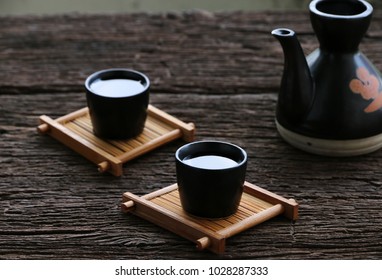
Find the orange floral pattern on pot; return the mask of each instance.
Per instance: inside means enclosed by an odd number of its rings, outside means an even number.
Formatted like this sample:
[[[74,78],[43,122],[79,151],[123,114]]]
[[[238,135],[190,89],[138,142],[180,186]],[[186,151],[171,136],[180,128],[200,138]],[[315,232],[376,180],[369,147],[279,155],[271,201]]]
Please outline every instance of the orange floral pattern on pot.
[[[369,71],[364,67],[359,67],[356,72],[357,79],[352,79],[349,86],[353,93],[359,94],[366,100],[373,100],[364,110],[364,112],[369,113],[376,111],[382,107],[382,91],[379,90],[380,86],[380,83],[377,77],[369,73]]]

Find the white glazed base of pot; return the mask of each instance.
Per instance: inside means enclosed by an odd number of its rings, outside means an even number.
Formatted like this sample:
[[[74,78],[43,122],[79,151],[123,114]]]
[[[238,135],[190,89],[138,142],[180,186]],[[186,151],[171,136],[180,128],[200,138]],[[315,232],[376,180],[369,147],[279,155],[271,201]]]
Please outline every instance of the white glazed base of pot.
[[[293,146],[304,151],[315,154],[327,156],[335,156],[339,157],[354,156],[370,153],[379,149],[382,148],[382,134],[380,134],[370,137],[358,139],[346,140],[334,140],[315,138],[305,136],[291,131],[285,128],[276,121],[277,129],[282,138],[287,142]]]

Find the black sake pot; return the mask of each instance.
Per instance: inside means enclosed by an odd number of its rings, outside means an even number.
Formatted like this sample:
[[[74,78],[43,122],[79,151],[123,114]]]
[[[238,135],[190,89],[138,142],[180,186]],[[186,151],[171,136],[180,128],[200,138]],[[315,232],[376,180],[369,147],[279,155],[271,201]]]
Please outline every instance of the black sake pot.
[[[311,22],[319,42],[319,48],[305,58],[304,54],[294,31],[284,28],[273,30],[272,34],[279,40],[283,48],[285,60],[284,71],[281,83],[277,105],[276,120],[278,131],[285,140],[296,147],[312,153],[333,156],[349,156],[369,153],[382,147],[382,78],[380,73],[365,56],[358,47],[369,26],[374,8],[364,0],[314,0],[309,5]]]

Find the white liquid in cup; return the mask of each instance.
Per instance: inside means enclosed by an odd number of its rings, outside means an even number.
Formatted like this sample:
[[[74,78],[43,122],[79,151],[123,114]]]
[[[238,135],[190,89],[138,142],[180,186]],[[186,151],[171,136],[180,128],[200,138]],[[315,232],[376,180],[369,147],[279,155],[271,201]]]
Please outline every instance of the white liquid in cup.
[[[140,81],[125,79],[114,79],[104,80],[98,79],[91,83],[90,88],[92,91],[98,95],[106,97],[126,97],[135,95],[144,91],[145,87]]]
[[[237,166],[238,164],[237,162],[229,158],[221,156],[211,155],[203,155],[205,156],[201,156],[187,159],[187,158],[183,160],[183,162],[191,166],[206,169],[210,169],[214,170],[230,168]]]

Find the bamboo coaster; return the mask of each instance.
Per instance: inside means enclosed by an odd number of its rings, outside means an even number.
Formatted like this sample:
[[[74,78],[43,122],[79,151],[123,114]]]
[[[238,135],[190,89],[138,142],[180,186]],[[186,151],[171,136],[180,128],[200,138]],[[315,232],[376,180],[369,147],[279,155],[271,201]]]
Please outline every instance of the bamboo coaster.
[[[40,116],[40,125],[36,128],[40,133],[49,135],[61,142],[97,165],[100,172],[109,172],[116,176],[122,176],[122,164],[155,149],[160,146],[179,138],[189,142],[194,140],[195,125],[192,122],[187,124],[149,104],[148,109],[148,114],[144,130],[141,134],[134,138],[126,140],[108,140],[99,138],[93,134],[92,125],[87,107],[74,112],[54,120],[45,115]]]
[[[292,199],[287,199],[245,181],[243,195],[237,212],[229,217],[221,219],[204,219],[191,216],[184,212],[180,202],[177,183],[140,197],[128,192],[124,193],[122,199],[121,210],[126,213],[130,212],[138,216],[175,233],[195,243],[198,250],[202,250],[207,249],[215,253],[223,253],[225,249],[225,240],[249,228],[259,224],[281,214],[292,220],[298,220],[298,204]]]

